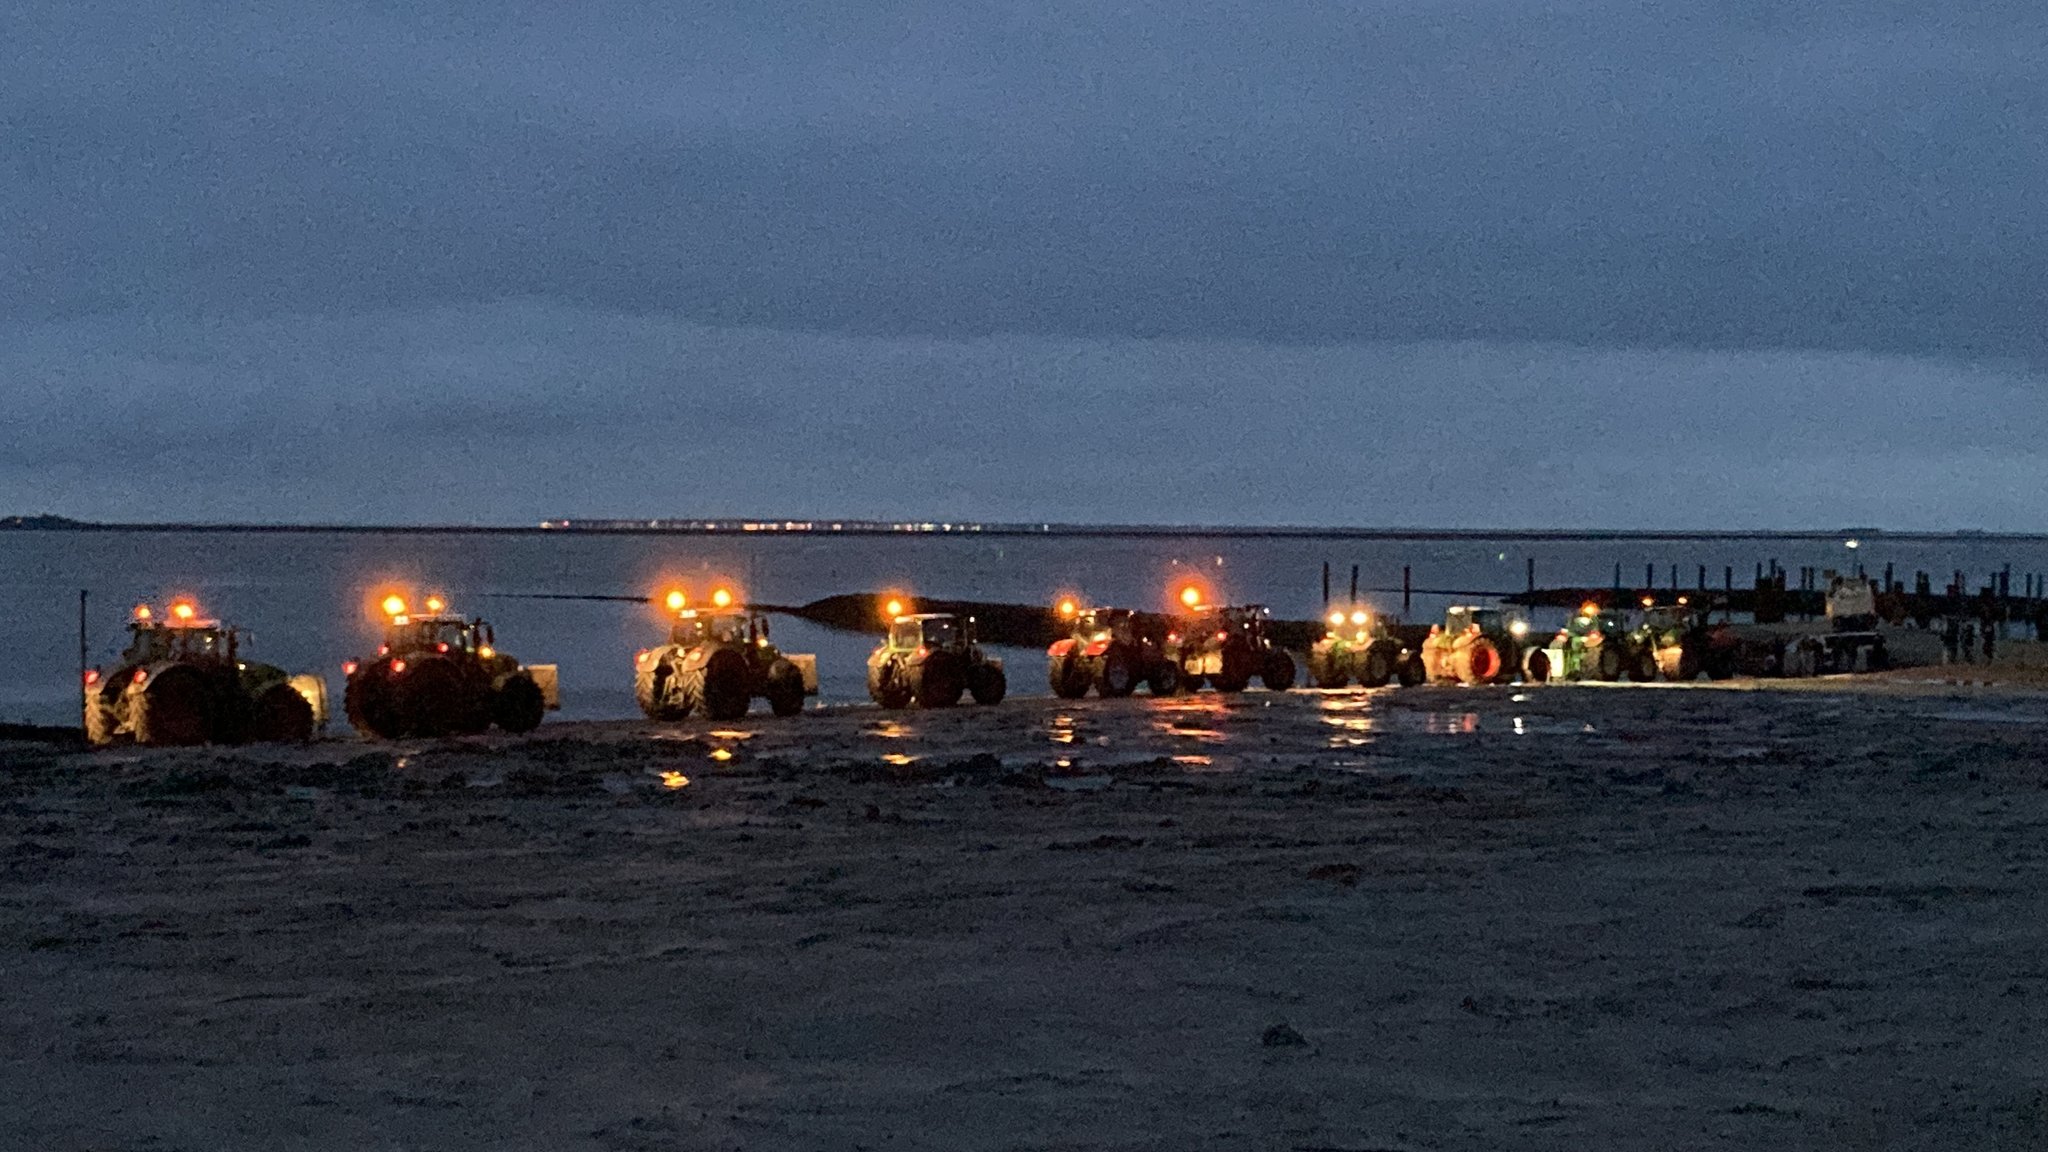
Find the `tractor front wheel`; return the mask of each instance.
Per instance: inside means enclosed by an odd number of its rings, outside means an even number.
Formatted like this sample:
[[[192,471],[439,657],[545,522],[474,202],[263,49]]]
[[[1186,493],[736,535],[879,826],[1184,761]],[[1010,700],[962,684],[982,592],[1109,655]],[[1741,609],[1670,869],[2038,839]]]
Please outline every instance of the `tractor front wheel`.
[[[1370,689],[1384,687],[1392,680],[1395,674],[1394,655],[1381,646],[1374,645],[1365,652],[1359,679],[1361,686]]]
[[[542,721],[545,711],[545,698],[540,686],[529,676],[520,673],[508,679],[494,692],[491,704],[492,719],[503,731],[513,734],[522,734],[534,730]]]
[[[1154,666],[1148,678],[1149,693],[1155,697],[1170,696],[1177,694],[1181,686],[1181,677],[1178,667],[1171,661],[1161,661]]]
[[[313,710],[306,698],[288,684],[280,683],[271,686],[257,699],[250,738],[259,742],[288,743],[305,743],[311,740],[314,726]]]
[[[1283,650],[1274,647],[1265,655],[1260,672],[1261,681],[1268,690],[1278,692],[1288,691],[1295,685],[1297,673],[1296,666],[1291,656]]]
[[[947,708],[957,705],[967,687],[965,673],[958,660],[949,653],[941,652],[928,656],[915,674],[913,693],[918,706],[924,708]]]
[[[991,664],[983,664],[975,668],[969,679],[969,690],[977,705],[989,706],[999,704],[1007,693],[1007,680],[1003,669]]]
[[[1135,691],[1138,681],[1137,672],[1129,650],[1120,644],[1112,644],[1103,655],[1097,669],[1096,684],[1099,694],[1106,698],[1119,698],[1129,696]]]
[[[796,715],[803,710],[805,691],[802,672],[793,664],[779,660],[771,665],[766,675],[765,694],[774,715],[784,717]]]
[[[746,658],[728,648],[714,652],[703,670],[702,687],[702,708],[707,718],[716,721],[734,721],[746,716],[751,698]]]
[[[1086,695],[1091,679],[1081,659],[1071,656],[1054,658],[1048,665],[1049,687],[1056,697],[1063,699],[1077,699]]]

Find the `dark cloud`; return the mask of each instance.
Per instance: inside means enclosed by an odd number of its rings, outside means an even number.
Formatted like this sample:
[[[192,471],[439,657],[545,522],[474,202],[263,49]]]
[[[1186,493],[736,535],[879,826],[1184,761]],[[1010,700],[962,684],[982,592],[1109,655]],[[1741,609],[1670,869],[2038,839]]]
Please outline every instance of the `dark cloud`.
[[[2042,427],[2040,301],[2048,296],[2048,8],[2011,2],[1646,4],[1627,2],[832,4],[18,4],[0,11],[0,382],[7,401],[0,507],[121,518],[515,521],[568,514],[745,514],[1406,524],[2043,526],[2027,500],[2048,473],[2027,429]]]
[[[1596,3],[958,5],[193,5],[21,7],[10,20],[4,238],[0,306],[19,318],[132,307],[269,312],[422,305],[528,296],[713,322],[882,333],[1226,336],[1294,342],[1456,338],[1538,339],[1611,346],[1863,348],[1961,355],[2039,355],[2048,159],[2048,12],[2017,4],[1647,5]]]
[[[0,470],[0,504],[99,518],[521,523],[549,517],[751,515],[1492,527],[1705,526],[2037,529],[2048,460],[2035,431],[2048,423],[2048,391],[2041,376],[1904,357],[1837,353],[1616,351],[1476,342],[1307,347],[1238,342],[1009,336],[946,340],[737,329],[532,302],[189,326],[92,320],[1,329],[0,376],[17,382]]]

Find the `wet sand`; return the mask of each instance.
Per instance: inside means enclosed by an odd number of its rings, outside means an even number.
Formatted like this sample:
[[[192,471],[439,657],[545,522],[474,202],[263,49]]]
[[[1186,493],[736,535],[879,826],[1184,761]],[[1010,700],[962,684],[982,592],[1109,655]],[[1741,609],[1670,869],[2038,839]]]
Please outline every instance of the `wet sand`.
[[[335,739],[305,749],[85,754],[0,744],[0,1145],[11,1148],[1110,1149],[2035,1148],[2048,1141],[2048,892],[2048,696],[1893,678],[1775,690],[1553,687],[1059,703],[1041,698],[931,715],[848,708],[737,725],[560,725],[535,736],[382,747]]]

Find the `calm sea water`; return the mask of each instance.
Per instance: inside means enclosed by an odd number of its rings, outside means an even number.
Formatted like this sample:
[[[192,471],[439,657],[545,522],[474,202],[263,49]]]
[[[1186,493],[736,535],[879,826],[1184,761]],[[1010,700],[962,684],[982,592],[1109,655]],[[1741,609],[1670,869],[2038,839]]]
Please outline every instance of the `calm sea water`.
[[[77,596],[89,589],[91,652],[95,664],[118,650],[129,607],[183,593],[251,635],[250,655],[295,671],[320,671],[338,692],[341,662],[375,647],[374,599],[393,584],[447,592],[457,609],[490,617],[502,648],[529,662],[560,665],[566,717],[608,718],[632,716],[631,657],[666,633],[657,612],[636,605],[496,599],[491,594],[543,592],[645,594],[679,580],[701,592],[723,578],[762,602],[799,603],[837,593],[899,588],[941,597],[1048,603],[1067,590],[1101,602],[1163,607],[1167,588],[1198,571],[1222,599],[1264,601],[1279,615],[1309,619],[1320,609],[1320,567],[1327,559],[1340,597],[1355,562],[1364,585],[1398,588],[1407,563],[1418,587],[1517,590],[1525,584],[1525,560],[1534,558],[1543,584],[1609,584],[1617,562],[1633,585],[1654,562],[1662,585],[1675,563],[1689,585],[1704,563],[1717,586],[1727,564],[1746,585],[1757,562],[1774,558],[1789,568],[1897,565],[1902,579],[1919,567],[1941,574],[1960,567],[1977,580],[2010,563],[2017,594],[2022,572],[2048,571],[2048,538],[1867,538],[1857,552],[1832,539],[1558,540],[1132,537],[505,535],[136,531],[0,533],[0,605],[10,622],[7,651],[0,663],[0,720],[63,724],[75,718]],[[870,639],[779,620],[775,638],[785,649],[818,653],[825,701],[864,700],[863,665]],[[1009,651],[1013,691],[1044,692],[1043,653]],[[1419,596],[1411,619],[1442,611],[1447,597]],[[1399,609],[1397,594],[1372,597],[1384,611]]]

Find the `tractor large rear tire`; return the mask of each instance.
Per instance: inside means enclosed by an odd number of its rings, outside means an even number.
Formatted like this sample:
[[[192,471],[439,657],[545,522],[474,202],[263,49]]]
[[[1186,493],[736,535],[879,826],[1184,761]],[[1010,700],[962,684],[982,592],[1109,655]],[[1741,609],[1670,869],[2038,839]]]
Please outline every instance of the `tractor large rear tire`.
[[[87,694],[85,705],[84,724],[87,742],[91,747],[102,747],[112,743],[118,722],[112,705],[103,691],[93,690]]]
[[[751,699],[748,668],[745,657],[729,649],[722,649],[712,654],[703,671],[701,706],[706,718],[716,721],[727,722],[743,718],[747,713]]]
[[[1415,687],[1425,684],[1429,678],[1426,663],[1420,653],[1411,653],[1407,659],[1399,665],[1398,679],[1402,687]]]
[[[1111,644],[1101,658],[1097,667],[1095,682],[1098,693],[1105,698],[1120,698],[1130,696],[1138,685],[1139,680],[1137,667],[1128,648],[1120,644]]]
[[[1550,658],[1546,650],[1541,648],[1534,648],[1526,652],[1523,661],[1523,674],[1526,682],[1534,684],[1547,683],[1553,671]]]
[[[545,697],[539,685],[529,676],[516,673],[498,687],[493,695],[491,705],[492,719],[502,731],[516,735],[530,732],[539,726],[545,714]]]
[[[1618,648],[1609,644],[1603,644],[1595,661],[1594,678],[1603,681],[1617,681],[1621,679],[1625,669],[1625,660]]]
[[[314,728],[314,716],[311,704],[295,689],[288,684],[278,683],[265,690],[257,699],[248,736],[252,741],[274,743],[306,743],[311,740]]]
[[[976,666],[969,678],[969,691],[978,705],[991,706],[999,703],[1004,699],[1007,689],[1006,676],[1002,668],[989,664]]]
[[[1284,650],[1273,648],[1265,654],[1260,671],[1261,682],[1269,691],[1280,692],[1288,691],[1294,686],[1297,676],[1296,666],[1291,656]]]
[[[345,686],[344,700],[345,710],[352,727],[365,736],[381,739],[395,739],[402,735],[402,724],[397,711],[390,699],[385,688],[367,673],[359,676],[350,677]]]
[[[949,708],[958,704],[967,687],[965,671],[958,659],[948,652],[938,652],[926,657],[914,675],[913,694],[917,705],[922,708]]]
[[[171,667],[157,674],[134,702],[134,731],[137,744],[153,746],[192,746],[206,743],[210,737],[213,720],[206,686],[199,674],[182,667]]]
[[[805,691],[802,672],[793,664],[785,660],[777,660],[766,672],[764,693],[775,716],[784,717],[796,715],[803,710]]]
[[[1469,644],[1454,653],[1454,666],[1458,680],[1465,685],[1479,685],[1493,682],[1502,674],[1505,664],[1500,651],[1491,640],[1481,636],[1471,640]]]
[[[488,726],[489,714],[481,710],[471,688],[448,660],[438,658],[419,661],[405,673],[400,708],[403,728],[408,735],[432,737],[479,731]]]
[[[1631,680],[1640,683],[1655,682],[1658,678],[1658,670],[1654,650],[1647,648],[1643,648],[1637,652],[1629,674]]]

